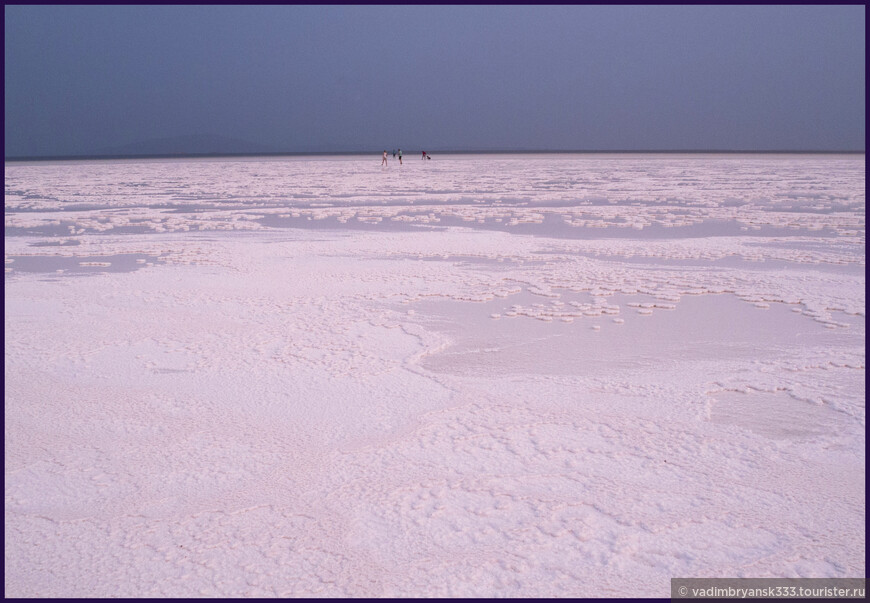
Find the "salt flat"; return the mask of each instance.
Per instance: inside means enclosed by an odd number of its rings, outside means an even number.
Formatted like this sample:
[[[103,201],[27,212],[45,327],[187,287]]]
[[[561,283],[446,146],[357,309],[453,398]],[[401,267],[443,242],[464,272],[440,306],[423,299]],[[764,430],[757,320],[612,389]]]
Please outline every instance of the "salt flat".
[[[864,155],[444,155],[380,169],[378,156],[11,163],[5,166],[5,594],[10,597],[211,596],[668,596],[671,577],[864,577],[865,567],[865,185]]]

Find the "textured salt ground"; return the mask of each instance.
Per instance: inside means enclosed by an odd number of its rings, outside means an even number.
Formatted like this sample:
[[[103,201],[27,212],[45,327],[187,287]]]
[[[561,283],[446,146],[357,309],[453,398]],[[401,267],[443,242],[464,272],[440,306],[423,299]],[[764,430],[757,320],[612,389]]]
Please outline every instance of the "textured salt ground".
[[[695,156],[514,156],[510,157],[448,156],[436,166],[410,162],[400,170],[372,170],[367,158],[304,158],[192,161],[115,162],[14,164],[6,168],[6,235],[163,232],[182,230],[249,230],[280,224],[310,227],[322,220],[355,228],[389,229],[408,222],[426,228],[455,225],[546,236],[631,238],[638,229],[650,237],[798,234],[858,236],[863,230],[863,179],[855,156]]]
[[[88,210],[73,225],[79,245],[55,247],[69,261],[129,254],[163,261],[134,271],[44,280],[39,273],[7,274],[5,308],[6,595],[29,596],[662,596],[672,576],[852,576],[864,574],[865,446],[863,176],[853,160],[755,159],[721,162],[669,160],[531,162],[498,160],[499,178],[486,178],[477,159],[441,163],[411,186],[402,174],[366,174],[353,162],[151,162],[7,169],[7,203],[51,212],[72,193],[84,201],[141,208],[128,214]],[[569,201],[576,185],[615,199],[640,198],[618,209],[640,225],[657,215],[644,207],[676,193],[712,217],[737,209],[773,207],[814,216],[793,224],[832,224],[836,237],[799,231],[772,240],[751,227],[739,236],[651,240],[631,226],[638,239],[568,240],[465,228],[420,232],[287,229],[271,232],[239,213],[166,216],[148,204],[249,196],[284,213],[287,181],[306,199],[325,195],[333,204],[391,187],[405,187],[401,195],[488,198],[516,186],[515,204],[557,205]],[[6,237],[7,268],[34,253],[33,237]],[[135,218],[159,234],[118,233]],[[445,207],[444,216],[471,217],[467,209]],[[237,232],[193,233],[201,226]],[[538,221],[537,209],[519,212]]]
[[[613,294],[604,307],[620,306],[618,314],[547,323],[528,316],[493,319],[491,313],[513,307],[559,312],[553,302],[588,304],[597,296],[555,288],[536,295],[504,278],[533,279],[543,267],[511,261],[457,262],[445,249],[477,248],[487,258],[504,243],[471,235],[371,235],[367,242],[326,233],[327,238],[208,238],[190,242],[127,241],[132,248],[187,248],[164,266],[98,277],[99,297],[81,280],[65,279],[62,298],[47,284],[20,278],[7,302],[6,425],[7,595],[129,596],[331,596],[655,595],[673,575],[840,576],[863,572],[857,552],[863,549],[863,457],[854,446],[863,440],[863,367],[859,367],[863,317],[848,315],[849,326],[833,330],[780,304],[765,310],[729,294],[688,296],[646,317],[628,303],[664,302],[652,296]],[[786,438],[764,434],[785,404],[818,405],[829,426],[815,414],[798,413]],[[471,297],[486,282],[505,293],[484,301],[388,301],[427,292]],[[758,424],[735,424],[732,395],[775,410]],[[575,329],[526,358],[508,357],[554,329]],[[689,341],[681,316],[695,329],[715,312],[744,329],[713,322]],[[469,364],[453,361],[455,345],[474,345]],[[409,261],[427,247],[443,261]],[[634,347],[617,346],[619,334],[635,331]],[[600,362],[608,354],[629,360],[623,367]],[[514,348],[498,345],[497,329],[505,329]],[[603,370],[590,371],[572,360],[578,355]],[[805,486],[826,483],[824,493]],[[196,266],[206,256],[218,264]],[[383,260],[387,247],[398,257]]]

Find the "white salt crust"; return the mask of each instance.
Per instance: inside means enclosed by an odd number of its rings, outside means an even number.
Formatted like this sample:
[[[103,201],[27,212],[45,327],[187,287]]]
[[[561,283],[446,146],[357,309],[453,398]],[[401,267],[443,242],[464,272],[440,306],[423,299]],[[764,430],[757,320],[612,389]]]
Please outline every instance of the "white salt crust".
[[[865,574],[865,322],[863,157],[459,156],[383,171],[363,159],[276,159],[14,164],[6,165],[5,309],[6,489],[6,595],[11,597],[450,596],[475,597],[666,596],[672,576],[785,577],[852,577]],[[687,231],[713,222],[735,225],[734,232]],[[551,221],[599,235],[567,237]],[[95,271],[78,277],[71,266]]]

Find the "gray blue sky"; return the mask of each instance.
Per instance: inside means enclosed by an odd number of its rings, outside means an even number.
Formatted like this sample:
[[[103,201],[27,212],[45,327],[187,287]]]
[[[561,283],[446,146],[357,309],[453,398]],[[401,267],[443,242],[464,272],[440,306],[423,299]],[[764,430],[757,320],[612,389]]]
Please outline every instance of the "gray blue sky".
[[[680,149],[803,150],[863,150],[865,145],[865,8],[853,6],[160,6],[5,6],[5,156],[85,154],[149,139],[201,135],[235,138],[281,152],[429,149],[671,150]]]

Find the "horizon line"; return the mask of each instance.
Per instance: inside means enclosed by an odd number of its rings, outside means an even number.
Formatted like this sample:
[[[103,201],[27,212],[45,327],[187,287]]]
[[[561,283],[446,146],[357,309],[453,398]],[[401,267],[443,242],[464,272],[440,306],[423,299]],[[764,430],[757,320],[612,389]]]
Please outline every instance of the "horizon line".
[[[235,157],[272,157],[380,155],[381,151],[298,151],[296,152],[256,152],[172,153],[116,154],[37,155],[4,156],[4,162],[43,161],[99,160],[142,159],[228,158]],[[523,149],[518,150],[504,149],[452,150],[441,149],[428,154],[548,154],[824,154],[828,155],[843,154],[866,154],[866,150],[792,150],[788,149],[770,150],[730,149],[676,149],[632,150],[628,149],[606,150]]]

